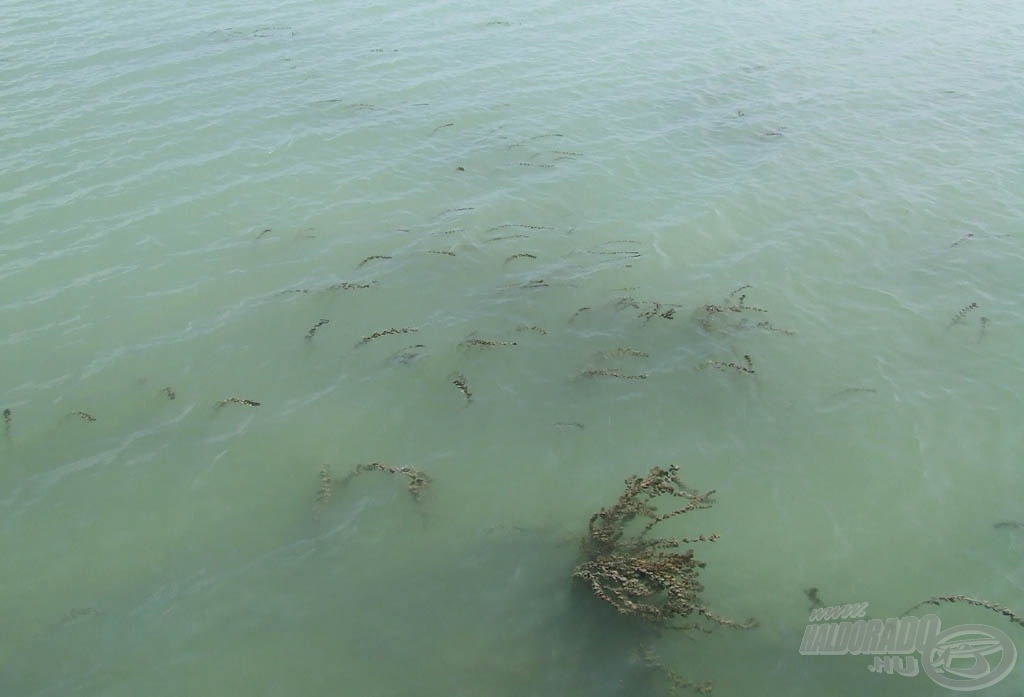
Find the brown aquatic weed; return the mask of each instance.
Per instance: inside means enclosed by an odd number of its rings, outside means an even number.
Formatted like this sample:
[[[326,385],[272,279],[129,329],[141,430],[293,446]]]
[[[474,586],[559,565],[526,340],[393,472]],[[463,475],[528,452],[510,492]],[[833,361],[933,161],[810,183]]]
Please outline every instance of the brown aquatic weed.
[[[393,257],[386,255],[371,255],[363,259],[357,266],[357,268],[360,268],[366,264],[371,261],[378,260],[389,260]]]
[[[532,259],[536,260],[537,256],[531,253],[517,253],[513,254],[506,258],[504,264],[507,264],[512,261],[519,259]]]
[[[1024,617],[1016,613],[1004,605],[1000,605],[987,600],[974,598],[966,595],[946,595],[944,596],[934,596],[910,608],[901,614],[906,615],[920,607],[927,604],[937,606],[941,603],[961,603],[981,607],[993,611],[1006,617],[1012,622],[1024,627]]]
[[[379,471],[388,474],[405,476],[408,480],[407,489],[415,501],[420,502],[423,490],[431,483],[431,478],[425,473],[408,466],[391,466],[378,462],[374,462],[358,465],[352,473],[345,478],[346,483],[352,478],[364,472]]]
[[[514,346],[519,345],[514,341],[501,341],[475,338],[471,338],[465,340],[458,345],[462,348],[489,348],[509,346]]]
[[[393,335],[410,333],[414,333],[419,330],[415,328],[391,328],[379,331],[378,331],[362,338],[356,345],[357,347],[379,338],[386,336]]]
[[[964,307],[955,315],[950,323],[950,326],[955,325],[964,319],[970,312],[979,307],[978,302],[971,302],[970,304]]]
[[[613,506],[601,509],[590,517],[587,534],[581,542],[581,560],[574,569],[573,578],[589,588],[596,597],[611,605],[622,614],[638,618],[661,628],[692,629],[701,626],[684,620],[694,614],[722,625],[744,628],[754,626],[754,620],[740,623],[718,616],[702,603],[699,595],[704,589],[698,573],[706,564],[695,558],[693,549],[677,551],[682,545],[697,542],[715,542],[719,535],[702,535],[678,538],[654,538],[647,535],[659,523],[712,505],[714,491],[699,492],[684,485],[678,477],[679,468],[671,465],[667,470],[656,466],[646,475],[628,477],[624,492]],[[684,502],[681,507],[660,514],[655,503],[661,497],[679,498]],[[647,521],[638,532],[629,532],[632,523]]]
[[[589,369],[582,371],[579,375],[580,378],[610,377],[631,380],[644,380],[648,378],[648,374],[626,374],[617,369],[609,368],[597,368],[595,369]]]
[[[570,318],[567,323],[571,324],[583,313],[591,310],[592,308],[589,306],[584,306],[576,310]]]
[[[457,373],[452,381],[452,383],[460,390],[467,402],[473,402],[473,395],[469,388],[465,376],[461,373]]]
[[[703,369],[709,367],[724,371],[734,371],[738,373],[754,375],[756,371],[753,369],[752,362],[748,356],[744,356],[746,365],[740,365],[736,363],[714,360],[708,360],[703,362],[700,367]]]
[[[217,403],[217,408],[230,404],[254,407],[258,407],[262,404],[257,401],[236,397],[232,396],[224,399]]]
[[[318,329],[323,326],[329,323],[331,320],[321,318],[309,329],[305,337],[308,340],[312,340]]]

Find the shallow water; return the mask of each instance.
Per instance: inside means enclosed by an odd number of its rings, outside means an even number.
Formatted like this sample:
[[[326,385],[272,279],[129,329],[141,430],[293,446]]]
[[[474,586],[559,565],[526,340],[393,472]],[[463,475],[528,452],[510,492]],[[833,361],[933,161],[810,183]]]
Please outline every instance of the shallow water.
[[[827,603],[869,602],[872,617],[891,617],[931,595],[964,593],[1024,609],[1023,530],[993,523],[1021,520],[1022,403],[1024,151],[1024,13],[1011,5],[853,2],[823,11],[790,2],[570,7],[533,1],[505,11],[480,3],[416,5],[189,4],[13,3],[0,21],[0,221],[0,407],[11,409],[0,452],[0,694],[11,695],[263,694],[458,695],[662,694],[637,654],[645,641],[668,667],[723,694],[949,694],[926,678],[873,675],[864,656],[799,656],[812,585]],[[717,491],[717,505],[665,525],[665,534],[721,533],[721,541],[700,547],[707,605],[727,617],[759,619],[758,629],[652,639],[579,597],[568,582],[588,516],[620,494],[624,477],[675,462],[690,485]],[[359,462],[412,466],[433,477],[418,504],[398,477],[372,473],[338,484]],[[991,623],[1024,647],[1022,630],[992,612],[943,606],[943,624]],[[314,505],[325,463],[337,481],[328,505]],[[1019,669],[985,694],[1019,694],[1024,682]],[[514,346],[468,347],[466,339],[517,342]],[[361,339],[389,328],[416,329],[367,341]],[[738,305],[747,309],[708,314],[706,305]],[[261,403],[216,405],[231,396]],[[647,355],[608,356],[619,347]],[[472,402],[452,382],[461,374]]]

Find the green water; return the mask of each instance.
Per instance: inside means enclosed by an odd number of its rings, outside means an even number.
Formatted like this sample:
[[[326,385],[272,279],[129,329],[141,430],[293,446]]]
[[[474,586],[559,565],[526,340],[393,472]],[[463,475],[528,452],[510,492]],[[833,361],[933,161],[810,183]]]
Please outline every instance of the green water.
[[[870,674],[866,657],[799,656],[812,585],[828,603],[869,602],[871,617],[891,617],[931,595],[963,593],[1024,609],[1023,530],[993,523],[1022,520],[1022,405],[1024,150],[1024,14],[1011,5],[853,2],[823,10],[786,2],[580,7],[534,1],[506,10],[483,4],[133,4],[129,10],[93,0],[79,4],[11,2],[0,23],[0,347],[0,406],[11,412],[0,448],[0,695],[587,695],[664,694],[637,657],[643,641],[672,669],[725,695],[950,694],[927,679]],[[758,629],[651,638],[592,604],[569,581],[588,516],[620,495],[625,477],[674,462],[692,487],[717,490],[716,506],[665,524],[665,534],[720,533],[719,542],[699,546],[707,606],[731,618],[757,617]],[[399,477],[372,473],[338,484],[360,462],[422,469],[433,479],[417,504]],[[943,624],[992,623],[1024,647],[1024,631],[991,612],[944,606]],[[1017,695],[1024,683],[1020,669],[984,694]],[[328,505],[315,506],[323,465],[337,481]],[[514,346],[466,347],[466,339],[516,342]],[[707,315],[706,305],[738,305],[750,308]],[[260,402],[260,407],[217,403],[231,396]],[[417,331],[360,341],[390,327]],[[619,347],[647,354],[608,358]],[[472,401],[452,382],[462,375]]]

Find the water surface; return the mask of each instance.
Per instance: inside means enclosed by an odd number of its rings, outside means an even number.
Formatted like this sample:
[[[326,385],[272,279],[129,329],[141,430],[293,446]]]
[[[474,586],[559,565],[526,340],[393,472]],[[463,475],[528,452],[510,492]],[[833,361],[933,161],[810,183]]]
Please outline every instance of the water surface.
[[[96,1],[10,4],[0,25],[0,221],[0,405],[12,414],[0,447],[0,690],[6,695],[262,694],[459,695],[661,694],[638,652],[652,646],[666,666],[723,694],[948,694],[926,679],[871,674],[865,657],[799,656],[811,586],[829,603],[869,602],[872,616],[891,617],[931,595],[965,593],[1024,609],[1020,529],[992,524],[1023,519],[1021,469],[1024,162],[1024,14],[1011,5],[851,2],[821,10],[798,3],[624,3],[611,8],[530,2],[505,11],[483,3],[376,4],[136,3],[130,9]],[[589,514],[618,497],[625,477],[674,462],[692,487],[717,490],[716,506],[665,524],[665,534],[720,533],[721,541],[700,547],[707,605],[727,617],[759,619],[759,629],[653,639],[582,599],[569,580]],[[367,472],[315,506],[323,466],[337,479],[368,461],[418,468],[433,478],[418,504],[397,477]],[[990,622],[1021,643],[1020,629],[991,612],[945,607],[943,623]],[[986,694],[1017,695],[1024,683],[1018,670]],[[466,347],[466,339],[515,342],[515,346]],[[361,339],[392,327],[413,332]],[[216,404],[231,396],[259,405]]]

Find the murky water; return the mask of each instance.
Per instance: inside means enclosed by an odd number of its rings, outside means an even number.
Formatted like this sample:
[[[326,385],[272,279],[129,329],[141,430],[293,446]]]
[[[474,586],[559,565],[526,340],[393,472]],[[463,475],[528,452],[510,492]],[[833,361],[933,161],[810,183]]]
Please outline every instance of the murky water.
[[[812,586],[829,605],[869,601],[871,617],[892,617],[931,595],[963,593],[1024,609],[1023,536],[1021,509],[1024,159],[1024,14],[1011,5],[856,2],[820,10],[784,1],[577,8],[535,1],[506,11],[487,5],[134,4],[13,2],[0,21],[0,346],[0,407],[10,410],[0,448],[0,693],[7,695],[261,694],[576,695],[664,694],[665,685],[644,666],[641,646],[654,649],[665,666],[722,694],[950,694],[927,679],[871,674],[868,657],[799,655]],[[699,546],[707,605],[726,617],[759,619],[757,630],[651,637],[592,603],[569,582],[588,516],[620,495],[625,477],[674,462],[692,487],[717,490],[716,506],[664,524],[666,534],[720,533],[719,542]],[[1024,630],[985,610],[944,606],[943,624],[990,623],[1022,645]],[[374,462],[426,472],[432,480],[416,502],[402,473],[371,472],[341,483],[358,464]],[[1018,695],[1024,682],[1018,669],[985,694]],[[329,502],[316,503],[325,464],[334,481]]]

